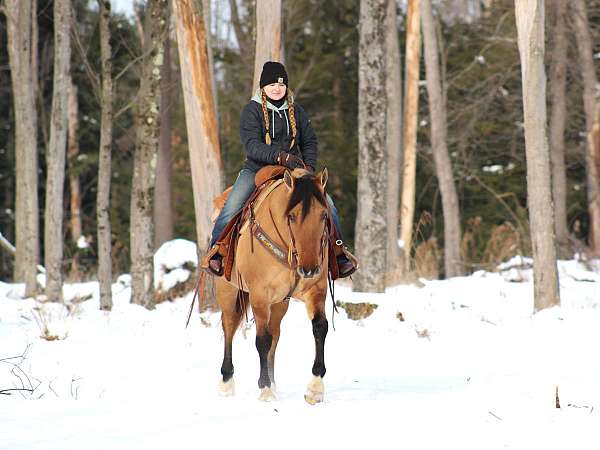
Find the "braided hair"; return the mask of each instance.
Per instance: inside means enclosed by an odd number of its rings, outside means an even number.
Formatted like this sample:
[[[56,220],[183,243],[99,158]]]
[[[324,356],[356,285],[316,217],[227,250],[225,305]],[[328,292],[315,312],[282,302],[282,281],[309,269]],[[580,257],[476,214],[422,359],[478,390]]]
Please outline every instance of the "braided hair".
[[[290,145],[290,149],[294,148],[297,131],[297,127],[295,113],[293,97],[293,92],[289,89],[287,89],[286,100],[287,98],[290,123],[292,131],[292,139]]]
[[[286,99],[288,103],[288,107],[290,123],[292,131],[292,139],[290,145],[290,149],[294,147],[297,133],[297,126],[293,98],[293,92],[288,88],[286,94]],[[267,96],[264,89],[261,89],[261,103],[264,123],[266,131],[265,141],[267,145],[271,145],[272,141],[270,134],[270,127],[267,106]]]
[[[269,127],[269,121],[267,107],[267,97],[264,89],[261,89],[261,103],[263,115],[264,122],[266,130],[266,132],[265,141],[267,145],[271,145],[271,139]]]

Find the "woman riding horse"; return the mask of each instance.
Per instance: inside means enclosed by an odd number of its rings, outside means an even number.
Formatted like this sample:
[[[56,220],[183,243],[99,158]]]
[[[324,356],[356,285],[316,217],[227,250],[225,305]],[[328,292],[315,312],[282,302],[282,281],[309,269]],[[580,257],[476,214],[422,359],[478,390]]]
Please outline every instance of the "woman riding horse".
[[[318,149],[317,138],[306,113],[294,100],[292,93],[288,88],[288,75],[282,63],[268,61],[264,64],[260,79],[260,88],[245,107],[241,115],[240,126],[240,134],[247,156],[244,166],[240,172],[225,204],[215,222],[209,250],[201,266],[216,275],[223,275],[222,258],[217,241],[226,226],[242,207],[255,189],[255,175],[259,169],[268,165],[281,165],[290,169],[306,168],[313,173],[317,165]],[[347,257],[345,249],[336,256],[339,272],[339,278],[347,277],[357,270],[352,260]],[[331,198],[327,194],[327,199],[337,234],[341,241],[341,230],[338,213]]]
[[[233,395],[234,389],[232,350],[233,338],[248,308],[252,308],[256,330],[256,343],[260,364],[260,374],[258,382],[261,400],[267,401],[275,398],[274,363],[282,319],[286,313],[292,296],[304,303],[312,328],[315,346],[315,358],[312,367],[312,377],[304,397],[308,403],[313,404],[323,401],[324,391],[323,378],[326,372],[324,346],[328,328],[325,307],[327,295],[329,251],[327,247],[330,233],[329,218],[330,211],[325,193],[327,178],[327,168],[316,174],[304,169],[285,170],[284,178],[273,183],[253,210],[249,224],[241,228],[230,282],[224,277],[216,277],[217,300],[222,313],[222,324],[224,335],[224,354],[221,369],[222,378],[220,389],[221,395]]]

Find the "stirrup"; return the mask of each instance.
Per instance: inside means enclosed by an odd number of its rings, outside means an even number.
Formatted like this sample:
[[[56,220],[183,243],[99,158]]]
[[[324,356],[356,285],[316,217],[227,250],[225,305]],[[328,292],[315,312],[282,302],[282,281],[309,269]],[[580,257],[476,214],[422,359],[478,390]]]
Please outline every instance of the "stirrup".
[[[211,247],[202,259],[200,266],[203,270],[207,271],[209,274],[217,276],[223,276],[223,266],[222,257],[219,252],[219,244],[217,243]],[[220,266],[219,270],[216,269],[211,262],[215,261],[217,255],[221,257]]]

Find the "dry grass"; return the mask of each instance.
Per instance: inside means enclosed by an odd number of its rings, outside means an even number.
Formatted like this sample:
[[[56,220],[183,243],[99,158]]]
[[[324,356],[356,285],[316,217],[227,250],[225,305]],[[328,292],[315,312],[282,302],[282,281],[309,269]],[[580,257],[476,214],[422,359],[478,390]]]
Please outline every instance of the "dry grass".
[[[337,301],[336,306],[343,308],[346,312],[348,318],[355,321],[364,319],[370,316],[378,306],[377,304],[373,304],[365,302],[363,303],[349,303]]]
[[[435,279],[439,278],[439,268],[440,252],[437,243],[437,239],[434,237],[430,237],[429,239],[419,244],[415,250],[414,262],[416,275],[420,278]]]
[[[513,224],[506,222],[493,228],[490,238],[486,245],[483,256],[483,262],[488,265],[495,266],[500,263],[509,259],[518,254],[523,254],[523,240],[521,235]]]

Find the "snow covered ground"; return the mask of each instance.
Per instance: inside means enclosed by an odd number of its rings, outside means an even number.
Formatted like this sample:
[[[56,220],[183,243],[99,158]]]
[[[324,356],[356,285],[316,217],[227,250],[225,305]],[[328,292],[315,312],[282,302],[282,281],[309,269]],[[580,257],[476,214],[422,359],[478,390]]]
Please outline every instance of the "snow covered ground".
[[[0,397],[0,450],[140,449],[197,449],[215,445],[219,448],[351,449],[376,448],[437,449],[599,449],[600,445],[600,264],[593,269],[574,261],[560,262],[562,306],[533,315],[532,286],[529,281],[531,271],[515,268],[514,260],[502,273],[479,272],[471,276],[443,281],[423,281],[423,286],[396,286],[381,294],[355,293],[338,282],[335,297],[344,303],[370,302],[379,305],[372,315],[359,321],[350,320],[343,309],[335,318],[335,332],[331,326],[331,303],[328,307],[330,329],[326,344],[325,402],[311,407],[302,398],[311,374],[314,346],[310,324],[301,303],[294,300],[283,322],[276,366],[278,400],[268,403],[258,402],[258,360],[251,321],[234,339],[235,397],[223,398],[217,394],[223,342],[218,313],[195,314],[187,330],[184,326],[192,295],[159,305],[153,312],[129,303],[130,290],[126,276],[113,286],[115,305],[112,313],[99,312],[96,282],[65,286],[69,309],[54,305],[37,312],[34,299],[19,299],[23,285],[0,283],[0,390],[24,387],[33,388],[33,393],[18,391]],[[39,338],[43,327],[61,339],[50,341]],[[555,393],[558,386],[561,409],[555,408]],[[178,269],[157,272],[161,278]],[[177,271],[178,282],[186,278]]]

